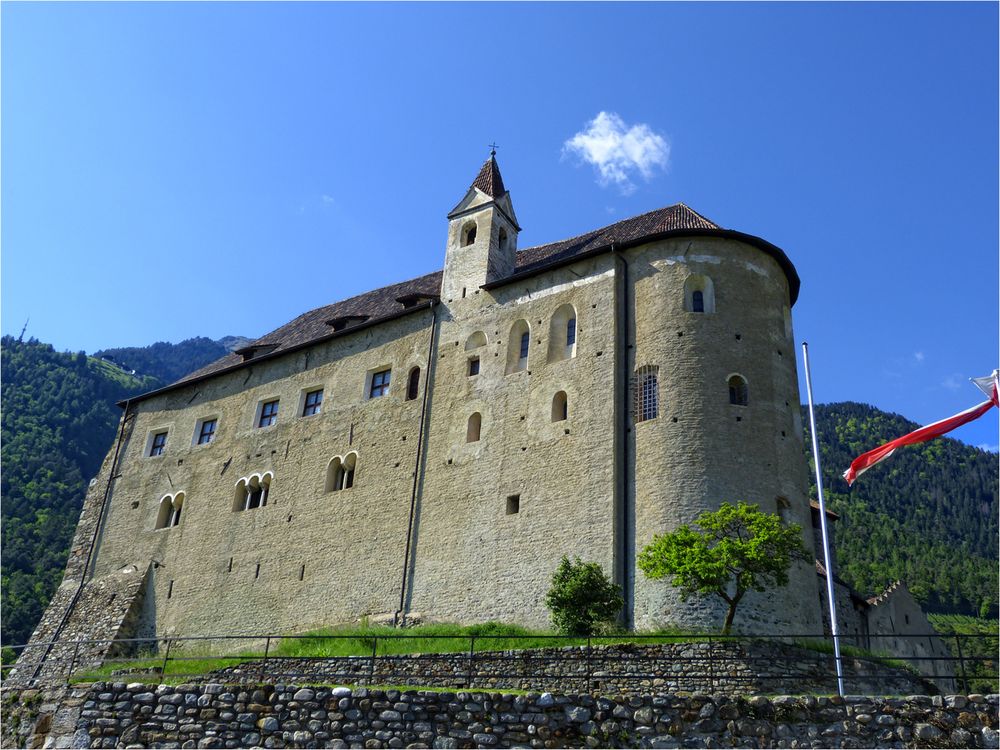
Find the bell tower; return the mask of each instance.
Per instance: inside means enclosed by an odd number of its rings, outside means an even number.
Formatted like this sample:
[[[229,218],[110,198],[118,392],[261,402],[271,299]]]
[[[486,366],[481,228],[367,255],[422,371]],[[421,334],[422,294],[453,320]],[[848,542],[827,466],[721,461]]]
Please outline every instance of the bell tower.
[[[517,234],[520,230],[513,209],[509,192],[505,190],[493,150],[460,203],[448,214],[449,228],[441,295],[443,300],[449,301],[462,298],[484,284],[511,275],[515,266]]]

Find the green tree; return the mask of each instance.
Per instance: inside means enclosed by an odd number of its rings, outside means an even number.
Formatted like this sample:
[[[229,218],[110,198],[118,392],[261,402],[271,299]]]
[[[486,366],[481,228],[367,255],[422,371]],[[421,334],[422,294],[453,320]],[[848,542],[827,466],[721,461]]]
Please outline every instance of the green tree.
[[[724,502],[718,511],[702,513],[696,520],[698,531],[685,524],[672,533],[655,536],[652,542],[641,551],[637,563],[648,579],[657,579],[673,576],[672,583],[681,589],[681,597],[718,595],[729,606],[722,633],[729,634],[739,602],[749,590],[764,591],[770,586],[783,586],[788,584],[788,570],[793,560],[809,561],[809,556],[801,538],[801,529],[796,525],[784,525],[777,515],[762,512],[758,506],[740,502],[737,506]]]
[[[552,578],[552,586],[545,598],[546,604],[551,612],[554,626],[561,632],[574,635],[591,635],[602,625],[612,625],[623,605],[623,600],[618,586],[608,579],[600,565],[593,562],[582,562],[578,556],[573,563],[564,555]]]

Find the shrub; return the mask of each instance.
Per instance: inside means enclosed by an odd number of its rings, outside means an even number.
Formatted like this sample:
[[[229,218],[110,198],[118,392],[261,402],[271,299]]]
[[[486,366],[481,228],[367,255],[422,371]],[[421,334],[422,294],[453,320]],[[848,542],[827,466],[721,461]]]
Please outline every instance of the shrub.
[[[601,629],[612,626],[623,605],[623,600],[618,586],[609,580],[599,564],[592,562],[582,562],[578,556],[573,563],[564,555],[552,578],[552,586],[546,596],[546,604],[552,614],[552,622],[559,632],[574,635],[590,635]]]

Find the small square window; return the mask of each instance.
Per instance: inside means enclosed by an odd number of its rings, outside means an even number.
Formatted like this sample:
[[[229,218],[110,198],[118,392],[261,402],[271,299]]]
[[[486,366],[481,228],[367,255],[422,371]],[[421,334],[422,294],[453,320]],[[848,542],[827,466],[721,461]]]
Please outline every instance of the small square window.
[[[164,454],[168,433],[166,432],[155,433],[153,436],[149,453],[150,456],[158,456]]]
[[[305,398],[302,416],[310,416],[320,413],[323,399],[323,390],[319,389],[306,393]]]
[[[279,404],[279,399],[262,403],[260,416],[257,426],[260,428],[270,426],[276,423],[277,419]]]
[[[506,503],[506,514],[509,515],[519,513],[520,503],[520,495],[518,494],[507,496]]]
[[[480,357],[474,357],[469,359],[468,368],[468,375],[473,376],[478,375],[480,371]]]
[[[207,444],[213,441],[215,436],[217,421],[216,419],[205,419],[201,423],[197,439],[197,445]]]
[[[369,392],[369,398],[376,398],[385,395],[388,391],[390,380],[391,370],[386,370],[376,372],[372,374],[371,382]]]

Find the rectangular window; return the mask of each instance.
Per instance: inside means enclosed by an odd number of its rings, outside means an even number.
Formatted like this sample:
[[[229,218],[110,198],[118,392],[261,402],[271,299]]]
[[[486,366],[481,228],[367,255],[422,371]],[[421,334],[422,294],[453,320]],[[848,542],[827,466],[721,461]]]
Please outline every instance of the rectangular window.
[[[480,371],[480,357],[474,357],[469,359],[468,375],[473,376],[478,375]]]
[[[520,495],[518,494],[507,496],[506,503],[506,514],[509,515],[519,513],[520,499]]]
[[[158,456],[164,454],[168,432],[162,432],[154,434],[152,441],[149,454],[151,456]]]
[[[530,332],[524,332],[521,337],[519,358],[523,360],[527,359],[529,351],[530,336]]]
[[[310,416],[320,413],[323,397],[323,390],[319,389],[306,394],[302,416]]]
[[[383,396],[388,392],[391,370],[385,370],[373,373],[369,393],[369,398],[375,398]]]
[[[576,341],[576,318],[570,318],[567,323],[566,344],[570,346],[574,345]]]
[[[214,439],[217,423],[217,419],[206,419],[201,424],[197,440],[198,445],[206,444],[212,442]]]
[[[279,404],[279,400],[273,400],[262,404],[260,417],[257,426],[262,428],[275,424],[277,419]]]
[[[632,380],[633,396],[633,418],[636,423],[657,418],[659,402],[658,395],[658,367],[654,365],[640,367]]]

